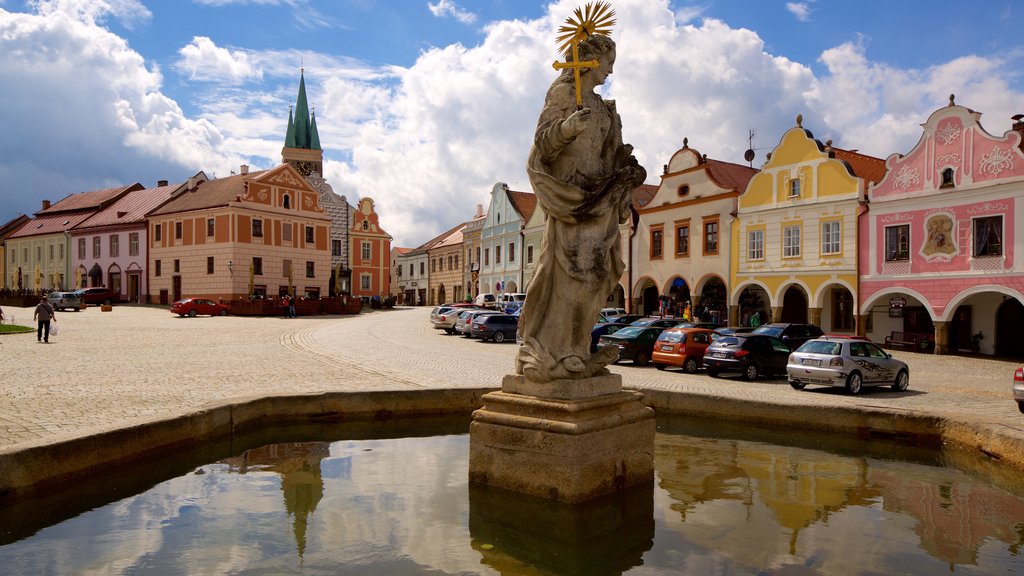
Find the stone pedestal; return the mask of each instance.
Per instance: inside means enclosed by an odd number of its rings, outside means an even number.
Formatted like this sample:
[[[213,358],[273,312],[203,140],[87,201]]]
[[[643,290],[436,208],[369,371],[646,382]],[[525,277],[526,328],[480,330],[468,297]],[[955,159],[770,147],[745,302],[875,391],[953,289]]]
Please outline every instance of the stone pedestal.
[[[654,412],[642,404],[640,393],[623,391],[619,375],[606,374],[582,380],[558,380],[543,384],[534,383],[521,376],[505,376],[501,391],[485,394],[483,407],[474,412],[470,432],[469,481],[474,483],[569,503],[579,503],[629,488],[653,483],[653,443],[655,431]]]

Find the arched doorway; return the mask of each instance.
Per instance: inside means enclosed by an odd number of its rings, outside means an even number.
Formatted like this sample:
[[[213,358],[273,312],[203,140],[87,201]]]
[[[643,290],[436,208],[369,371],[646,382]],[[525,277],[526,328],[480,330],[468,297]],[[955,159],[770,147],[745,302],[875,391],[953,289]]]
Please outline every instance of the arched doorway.
[[[854,301],[853,294],[843,285],[836,284],[825,288],[823,305],[821,312],[820,327],[826,332],[853,333],[857,330],[854,314]]]
[[[652,283],[647,283],[641,291],[640,313],[646,316],[657,315],[659,310],[659,295],[658,288]]]
[[[708,280],[704,285],[702,289],[700,299],[697,308],[694,312],[695,316],[706,322],[727,323],[728,319],[728,313],[726,305],[726,289],[724,284],[720,278],[715,277]]]
[[[625,307],[625,293],[621,284],[617,284],[611,295],[609,296],[607,301],[608,307]]]
[[[738,301],[738,314],[737,321],[740,326],[752,326],[767,323],[770,319],[770,299],[767,293],[762,287],[754,285],[745,287],[740,294]]]
[[[447,298],[445,286],[441,284],[438,289],[438,299],[436,304],[440,305],[447,302]]]
[[[678,316],[682,316],[684,308],[692,300],[691,296],[690,289],[685,280],[679,277],[675,277],[669,284],[667,289],[668,305],[668,310],[671,315]]]
[[[802,289],[796,286],[791,286],[786,291],[783,297],[783,308],[781,318],[781,322],[792,323],[807,323],[808,317],[808,300],[806,295]]]
[[[1013,358],[1024,358],[1024,305],[1015,298],[1007,298],[1000,305],[997,311],[995,345],[995,355]]]
[[[518,293],[518,284],[514,281],[510,281],[506,283],[505,292],[512,293]]]

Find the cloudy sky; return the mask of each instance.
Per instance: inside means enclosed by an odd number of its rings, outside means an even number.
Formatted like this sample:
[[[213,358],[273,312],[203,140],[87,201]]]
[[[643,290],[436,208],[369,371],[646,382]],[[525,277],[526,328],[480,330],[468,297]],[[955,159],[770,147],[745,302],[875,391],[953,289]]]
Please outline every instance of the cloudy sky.
[[[310,104],[315,108],[329,183],[352,203],[370,196],[398,246],[415,246],[471,216],[477,203],[486,205],[494,182],[529,191],[524,166],[544,94],[554,76],[555,30],[582,0],[32,0],[0,0],[0,222],[38,210],[42,199],[56,201],[72,193],[137,182],[153,187],[162,178],[178,183],[199,170],[225,177],[244,162],[257,169],[279,164],[289,107],[295,100],[300,67],[304,67]],[[956,93],[957,102],[983,113],[982,124],[997,136],[1009,129],[1011,115],[1024,112],[1024,47],[1018,30],[1024,9],[1016,0],[904,2],[874,1],[616,0],[617,68],[602,93],[617,100],[626,138],[656,185],[663,165],[688,136],[690,145],[716,159],[741,162],[752,129],[758,166],[799,112],[817,139],[882,157],[912,149],[929,114]]]

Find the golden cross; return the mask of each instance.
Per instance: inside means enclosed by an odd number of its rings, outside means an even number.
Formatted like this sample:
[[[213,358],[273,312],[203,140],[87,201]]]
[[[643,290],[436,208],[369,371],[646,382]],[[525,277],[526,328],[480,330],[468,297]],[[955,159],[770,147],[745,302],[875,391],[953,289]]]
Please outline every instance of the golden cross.
[[[572,62],[561,62],[556,60],[553,64],[553,69],[560,70],[568,68],[573,68],[577,109],[582,109],[581,78],[581,68],[597,68],[600,64],[598,60],[591,60],[580,62],[579,57],[578,45],[580,41],[579,34],[571,41],[572,49]]]

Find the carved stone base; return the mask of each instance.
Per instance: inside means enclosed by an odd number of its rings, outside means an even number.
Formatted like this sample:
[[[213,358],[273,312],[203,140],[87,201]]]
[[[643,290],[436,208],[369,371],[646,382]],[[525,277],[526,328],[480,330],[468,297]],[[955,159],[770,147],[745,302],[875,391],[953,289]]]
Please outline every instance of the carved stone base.
[[[505,376],[502,391],[485,394],[483,407],[474,413],[470,431],[469,481],[473,483],[492,486],[562,502],[579,503],[629,488],[653,483],[653,443],[655,431],[654,412],[641,402],[642,394],[621,390],[621,376],[608,374],[583,380],[565,380],[539,385],[519,376]]]

